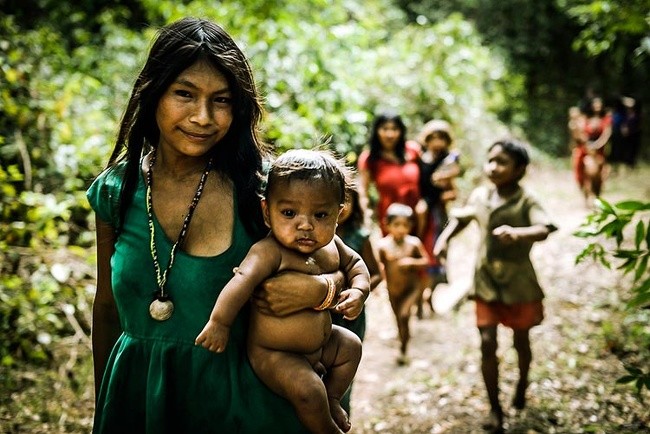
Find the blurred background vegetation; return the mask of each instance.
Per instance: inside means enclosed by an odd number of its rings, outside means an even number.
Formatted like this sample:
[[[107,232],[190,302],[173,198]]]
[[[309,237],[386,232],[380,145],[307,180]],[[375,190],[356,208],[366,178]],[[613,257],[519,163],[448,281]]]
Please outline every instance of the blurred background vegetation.
[[[486,144],[509,131],[522,137],[551,158],[567,156],[566,112],[569,106],[579,104],[589,89],[608,98],[620,94],[633,96],[646,105],[644,125],[648,125],[650,54],[650,0],[604,1],[578,0],[418,0],[256,0],[238,1],[110,0],[3,0],[0,18],[0,306],[0,387],[15,391],[34,378],[1,375],[20,366],[61,366],[58,374],[70,376],[79,355],[66,352],[66,363],[55,362],[58,348],[72,342],[88,346],[89,308],[94,292],[93,231],[85,190],[107,160],[125,102],[156,28],[188,14],[213,19],[230,32],[250,59],[268,112],[264,122],[264,136],[280,150],[307,146],[324,137],[331,137],[331,146],[352,164],[367,141],[369,124],[376,109],[391,107],[403,115],[412,138],[423,123],[436,116],[451,121],[471,179]],[[87,361],[74,369],[90,369]],[[641,149],[649,149],[647,136]]]

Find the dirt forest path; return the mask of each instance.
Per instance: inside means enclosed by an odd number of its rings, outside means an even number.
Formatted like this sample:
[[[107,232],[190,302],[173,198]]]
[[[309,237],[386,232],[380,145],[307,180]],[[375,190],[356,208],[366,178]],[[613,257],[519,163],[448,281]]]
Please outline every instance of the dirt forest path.
[[[601,330],[611,308],[619,304],[621,277],[590,263],[574,264],[575,258],[586,242],[571,235],[586,215],[587,210],[566,162],[542,167],[531,166],[523,184],[536,192],[560,229],[545,241],[534,245],[532,256],[539,278],[546,293],[544,322],[531,332],[533,356],[527,409],[516,413],[510,405],[518,375],[511,334],[507,329],[499,328],[501,402],[506,413],[506,432],[511,433],[552,433],[609,432],[650,433],[650,411],[636,400],[628,388],[614,383],[624,372],[621,363],[606,347]],[[395,361],[398,351],[397,331],[385,288],[381,285],[367,300],[367,328],[363,357],[354,385],[352,400],[352,433],[482,433],[481,422],[488,410],[480,372],[479,336],[475,328],[473,302],[465,302],[452,312],[442,315],[425,315],[424,319],[411,318],[412,337],[409,352],[411,363],[407,366],[398,366]],[[612,202],[626,198],[649,199],[650,183],[638,170],[624,175],[611,176],[607,181],[603,198]],[[472,271],[472,246],[476,241],[475,231],[470,227],[449,248],[449,277],[451,281]]]

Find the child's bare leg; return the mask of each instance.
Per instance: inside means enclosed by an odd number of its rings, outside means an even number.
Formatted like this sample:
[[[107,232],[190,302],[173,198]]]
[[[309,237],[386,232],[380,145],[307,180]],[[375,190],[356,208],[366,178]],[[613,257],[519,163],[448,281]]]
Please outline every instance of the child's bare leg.
[[[410,340],[410,335],[409,322],[411,314],[411,308],[416,302],[419,295],[419,289],[417,286],[409,291],[405,292],[398,297],[393,298],[389,296],[391,300],[391,306],[396,318],[400,343],[400,353],[401,357],[398,360],[399,363],[406,363],[406,356],[408,344]]]
[[[481,339],[481,369],[491,409],[490,414],[484,424],[485,427],[497,431],[502,428],[503,413],[499,401],[498,373],[497,344],[497,326],[491,326],[489,327],[479,327]]]
[[[514,407],[518,409],[523,409],[526,404],[526,391],[528,384],[528,375],[530,366],[532,359],[532,354],[529,337],[529,329],[518,330],[514,330],[514,346],[518,355],[518,363],[520,375],[515,394],[512,402]]]
[[[362,348],[361,340],[352,332],[342,327],[334,325],[332,331],[330,338],[323,348],[323,354],[321,360],[328,372],[323,379],[327,393],[332,417],[341,430],[347,432],[350,428],[350,424],[348,415],[341,405],[341,400],[343,396],[348,389],[354,378],[361,358]]]
[[[293,406],[302,424],[312,433],[327,434],[339,434],[343,432],[331,417],[325,385],[305,355],[272,350],[254,345],[249,342],[248,353],[251,364],[255,372],[266,385],[277,394],[289,400]]]
[[[433,290],[433,279],[431,275],[427,272],[423,272],[421,278],[420,287],[418,291],[419,294],[417,298],[415,303],[417,307],[416,315],[418,319],[422,319],[424,316],[424,308],[425,300],[429,304],[428,299],[424,296],[427,289]]]

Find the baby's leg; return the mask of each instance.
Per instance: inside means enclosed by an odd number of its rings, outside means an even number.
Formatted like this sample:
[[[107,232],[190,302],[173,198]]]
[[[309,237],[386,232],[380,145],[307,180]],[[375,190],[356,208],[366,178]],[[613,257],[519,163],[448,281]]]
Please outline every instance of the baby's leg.
[[[249,358],[254,371],[269,388],[279,395],[289,400],[293,406],[302,424],[312,433],[333,434],[338,434],[342,432],[332,418],[325,385],[308,360],[306,356],[297,354],[272,350],[249,343],[248,348]]]
[[[330,338],[323,348],[322,362],[328,371],[323,379],[327,392],[332,417],[339,427],[346,433],[350,428],[347,412],[341,407],[340,401],[352,382],[356,373],[361,357],[362,344],[360,339],[353,333],[345,328],[334,325],[332,331]]]

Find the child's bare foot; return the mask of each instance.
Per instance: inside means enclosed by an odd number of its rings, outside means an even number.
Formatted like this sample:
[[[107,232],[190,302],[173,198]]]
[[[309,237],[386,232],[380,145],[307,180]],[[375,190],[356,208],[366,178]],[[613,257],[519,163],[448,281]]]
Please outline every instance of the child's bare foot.
[[[492,409],[489,414],[485,419],[482,424],[482,426],[485,430],[495,434],[504,432],[503,427],[503,413],[501,409]]]
[[[340,429],[344,432],[348,432],[351,427],[347,413],[342,407],[339,400],[334,398],[330,398],[329,401],[330,413],[334,421]]]
[[[410,359],[407,355],[403,354],[399,355],[396,360],[397,365],[401,366],[405,366],[409,364],[410,363]]]

